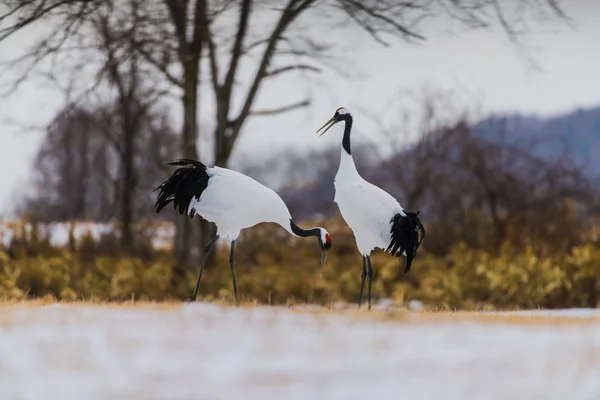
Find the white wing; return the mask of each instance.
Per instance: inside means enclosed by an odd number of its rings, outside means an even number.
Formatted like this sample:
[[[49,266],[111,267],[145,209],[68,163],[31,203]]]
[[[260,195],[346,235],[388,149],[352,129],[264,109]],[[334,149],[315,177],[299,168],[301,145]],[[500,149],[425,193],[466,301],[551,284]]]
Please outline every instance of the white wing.
[[[390,221],[393,216],[398,213],[403,213],[403,209],[397,201],[389,194],[380,188],[362,179],[350,182],[340,183],[336,181],[335,186],[336,191],[334,200],[337,204],[343,217],[354,233],[359,251],[363,254],[368,254],[374,247],[386,248],[391,240]]]
[[[250,227],[262,222],[273,222],[289,225],[290,213],[282,199],[274,191],[251,178],[235,171],[218,167],[207,168],[207,172],[210,177],[206,190],[202,193],[201,198],[192,205],[199,214],[206,219],[214,222],[219,225],[220,230],[225,230],[235,236],[242,229]]]

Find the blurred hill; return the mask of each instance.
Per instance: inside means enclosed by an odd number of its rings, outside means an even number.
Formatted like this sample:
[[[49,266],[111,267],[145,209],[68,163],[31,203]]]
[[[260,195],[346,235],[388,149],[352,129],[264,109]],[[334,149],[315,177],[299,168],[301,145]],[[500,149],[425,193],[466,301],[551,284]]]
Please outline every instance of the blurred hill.
[[[546,139],[548,144],[542,148],[549,155],[561,151],[565,144],[572,150],[575,161],[584,164],[586,173],[592,175],[600,174],[600,106],[586,109],[579,108],[573,111],[555,116],[544,118],[533,115],[521,114],[498,115],[487,118],[479,123],[478,127],[484,135],[494,138],[497,131],[494,127],[505,124],[510,134],[507,138],[511,140],[527,138]]]

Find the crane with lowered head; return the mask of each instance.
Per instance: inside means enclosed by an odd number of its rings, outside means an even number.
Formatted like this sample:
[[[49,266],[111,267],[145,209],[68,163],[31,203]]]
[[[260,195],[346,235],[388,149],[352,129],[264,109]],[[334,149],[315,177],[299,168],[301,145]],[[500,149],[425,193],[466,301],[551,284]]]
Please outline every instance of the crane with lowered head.
[[[187,214],[191,219],[197,214],[208,221],[215,223],[217,227],[217,234],[204,250],[197,281],[194,292],[187,300],[195,302],[207,258],[219,238],[229,238],[231,245],[229,264],[231,270],[233,287],[236,303],[239,304],[237,290],[234,253],[236,240],[241,230],[264,222],[277,223],[292,235],[298,237],[316,237],[321,253],[321,268],[324,269],[327,253],[332,245],[332,239],[327,230],[320,227],[303,229],[294,222],[286,205],[277,193],[253,179],[233,170],[216,166],[208,167],[198,161],[187,159],[182,159],[168,164],[178,166],[169,178],[154,190],[159,191],[155,206],[157,214],[171,202],[180,215]]]

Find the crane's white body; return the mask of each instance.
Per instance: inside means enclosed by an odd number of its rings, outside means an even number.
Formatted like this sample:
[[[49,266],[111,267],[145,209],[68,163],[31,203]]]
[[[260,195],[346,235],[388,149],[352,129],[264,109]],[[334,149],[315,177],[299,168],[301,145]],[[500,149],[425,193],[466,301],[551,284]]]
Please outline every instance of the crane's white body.
[[[358,249],[363,256],[368,256],[374,248],[386,249],[391,242],[391,225],[390,221],[395,214],[405,215],[404,211],[396,199],[380,188],[363,179],[359,174],[355,166],[352,156],[342,148],[341,153],[340,165],[334,181],[335,195],[334,200],[337,204],[342,216],[353,232]]]
[[[371,263],[370,254],[375,248],[382,248],[394,256],[405,255],[406,259],[405,273],[409,271],[413,259],[420,243],[419,234],[424,235],[424,229],[418,217],[419,212],[405,212],[396,199],[380,188],[364,180],[357,171],[351,152],[351,132],[353,121],[352,115],[345,108],[339,107],[333,116],[316,133],[321,136],[337,123],[344,121],[344,129],[339,168],[334,180],[335,195],[334,200],[337,204],[341,214],[347,224],[353,232],[358,249],[363,259],[359,300],[358,304],[361,305],[365,281],[368,276],[368,305],[371,310],[371,297],[373,270]]]
[[[290,223],[291,215],[286,205],[277,193],[248,176],[232,170],[215,166],[205,170],[209,176],[208,185],[199,198],[193,198],[188,207],[188,213],[193,209],[205,219],[216,224],[218,237],[235,240],[242,229],[248,228],[263,222],[271,222],[279,224],[291,234],[297,236],[290,230]]]

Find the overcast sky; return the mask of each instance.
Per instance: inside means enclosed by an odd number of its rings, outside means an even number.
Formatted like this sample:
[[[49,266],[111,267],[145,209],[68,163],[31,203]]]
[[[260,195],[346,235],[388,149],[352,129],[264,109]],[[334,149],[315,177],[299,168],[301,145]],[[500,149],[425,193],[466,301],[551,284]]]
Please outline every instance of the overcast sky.
[[[265,106],[283,104],[311,95],[314,103],[308,109],[276,117],[251,120],[246,126],[234,154],[237,159],[265,156],[265,144],[276,148],[311,149],[337,144],[341,138],[336,129],[319,139],[314,131],[325,122],[338,106],[345,106],[353,112],[355,118],[356,140],[374,134],[375,126],[362,111],[381,113],[384,125],[394,124],[395,109],[390,105],[397,93],[403,90],[416,90],[427,84],[458,92],[466,102],[474,102],[486,112],[520,112],[546,115],[567,112],[575,108],[600,105],[600,22],[600,5],[593,0],[573,0],[565,3],[565,10],[573,19],[573,29],[563,25],[554,25],[526,38],[526,52],[542,69],[532,70],[503,33],[496,31],[481,31],[450,35],[438,33],[417,46],[398,42],[387,48],[377,45],[365,33],[345,31],[342,44],[336,50],[342,68],[351,71],[351,78],[347,79],[333,73],[325,73],[309,81],[302,78],[280,80],[263,88],[258,101]],[[0,215],[10,218],[9,212],[28,181],[33,159],[43,136],[41,132],[26,133],[7,121],[13,120],[32,125],[45,125],[64,101],[60,94],[29,83],[10,98],[0,99],[0,129],[2,140],[0,148]],[[0,46],[0,54],[6,59],[19,52],[23,45],[35,39],[34,33],[29,32]],[[209,121],[213,110],[204,107],[200,122]],[[179,109],[173,110],[177,122]]]

